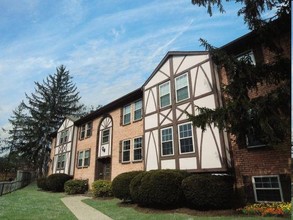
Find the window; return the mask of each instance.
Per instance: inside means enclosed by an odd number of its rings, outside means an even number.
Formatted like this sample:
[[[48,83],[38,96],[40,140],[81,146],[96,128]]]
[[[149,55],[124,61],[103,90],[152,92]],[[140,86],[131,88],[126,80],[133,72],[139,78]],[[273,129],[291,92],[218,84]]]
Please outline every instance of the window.
[[[249,118],[248,122],[250,125],[250,126],[246,133],[246,144],[248,148],[253,148],[266,146],[266,144],[265,143],[261,141],[262,137],[262,132],[258,119],[258,113],[254,109],[250,109],[248,112]]]
[[[65,154],[61,154],[63,155],[59,155],[57,159],[57,169],[64,169],[65,167],[65,157],[66,159]]]
[[[130,160],[130,140],[125,140],[124,142],[123,140],[122,153],[122,162],[129,162]]]
[[[162,154],[163,156],[172,155],[173,155],[173,130],[170,126],[170,128],[166,128],[161,130],[161,138]]]
[[[188,81],[187,74],[185,74],[180,76],[175,79],[176,93],[176,98],[177,102],[179,102],[181,101],[189,98],[188,83]]]
[[[109,143],[109,137],[110,131],[108,128],[107,130],[103,130],[102,133],[102,144],[101,142],[102,145],[105,144]]]
[[[80,137],[80,139],[84,139],[85,135],[86,124],[85,126],[85,124],[81,126]]]
[[[90,164],[90,150],[86,150],[78,152],[78,163],[77,161],[78,167],[88,167]]]
[[[183,153],[187,153],[194,152],[193,144],[192,131],[192,127],[191,123],[189,123],[185,124],[179,125],[179,134],[180,152]]]
[[[238,55],[237,58],[239,61],[242,60],[249,63],[253,65],[256,65],[255,57],[253,52],[254,51],[250,50],[248,51],[247,51],[243,53]]]
[[[126,106],[123,108],[123,125],[129,124],[131,119],[131,106],[130,104]]]
[[[283,201],[282,192],[280,183],[279,176],[253,176],[252,179],[254,191],[255,198],[256,202],[281,201]]]
[[[61,132],[60,136],[60,140],[59,144],[62,144],[67,142],[68,136],[68,130],[65,130]]]
[[[171,102],[170,97],[170,82],[167,82],[159,86],[160,102],[160,107],[162,108],[166,106],[169,106]]]
[[[90,137],[92,133],[92,122],[89,122],[88,124],[87,122],[86,129],[87,127],[86,132],[86,137]]]
[[[141,160],[142,158],[142,138],[140,137],[141,138],[136,138],[134,139],[133,154],[133,159],[134,161]]]
[[[83,139],[91,136],[92,134],[92,122],[89,122],[81,126],[80,133],[80,139]]]
[[[140,101],[136,101],[134,104],[134,121],[136,121],[142,118],[142,100],[138,100]]]

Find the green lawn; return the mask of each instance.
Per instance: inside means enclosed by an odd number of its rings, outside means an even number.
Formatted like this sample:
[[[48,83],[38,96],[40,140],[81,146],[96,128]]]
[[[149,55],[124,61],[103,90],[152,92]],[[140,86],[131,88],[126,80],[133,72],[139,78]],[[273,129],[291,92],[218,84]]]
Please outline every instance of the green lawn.
[[[155,210],[153,214],[151,209],[147,209],[143,210],[141,207],[139,212],[137,209],[132,206],[128,206],[122,207],[119,200],[115,199],[104,200],[94,199],[87,199],[82,201],[102,212],[115,220],[127,220],[131,219],[136,220],[194,220],[192,219],[199,220],[283,220],[287,218],[267,217],[258,217],[260,216],[253,217],[249,217],[241,215],[242,216],[236,215],[225,215],[221,216],[219,215],[215,216],[215,212],[210,214],[206,212],[198,212],[198,215],[194,214],[190,215],[181,213],[178,213],[178,210],[165,211],[161,211]]]
[[[36,184],[32,184],[24,188],[16,191],[9,194],[4,195],[0,197],[0,219],[3,220],[47,220],[45,219],[72,220],[77,219],[67,208],[60,199],[66,195],[63,193],[52,193],[40,191],[37,188]]]

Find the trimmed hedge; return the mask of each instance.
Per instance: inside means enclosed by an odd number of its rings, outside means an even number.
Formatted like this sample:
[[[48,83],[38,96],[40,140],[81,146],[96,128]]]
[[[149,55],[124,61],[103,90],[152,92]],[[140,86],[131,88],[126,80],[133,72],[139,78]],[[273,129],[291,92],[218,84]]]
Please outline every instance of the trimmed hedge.
[[[183,191],[182,193],[181,186],[182,180],[187,176],[188,176],[187,172],[176,170],[154,170],[139,174],[133,178],[130,184],[130,191],[133,201],[142,206],[152,207],[157,208],[172,208],[176,207],[181,206],[184,200]]]
[[[53,174],[49,176],[48,177],[46,183],[49,191],[58,192],[63,192],[64,190],[64,186],[65,182],[71,179],[72,179],[72,177],[66,174],[62,174],[61,173],[57,174]]]
[[[43,190],[47,191],[48,189],[47,182],[47,178],[45,177],[40,177],[42,178],[38,178],[37,181],[37,187]]]
[[[69,181],[65,182],[64,187],[65,193],[70,194],[84,194],[88,189],[88,181],[86,180],[82,180],[75,179],[71,180],[67,180]]]
[[[233,191],[233,181],[232,177],[228,176],[223,176],[207,174],[195,174],[190,176],[183,180],[182,184],[182,188],[186,199],[188,205],[189,203],[190,208],[201,210],[222,209],[226,209],[231,208],[234,194]]]
[[[128,172],[120,174],[113,179],[112,184],[112,190],[113,194],[115,197],[125,201],[129,201],[132,200],[130,193],[130,183],[133,178],[139,174],[143,172],[144,171],[130,171],[132,172]]]
[[[111,182],[106,180],[97,180],[92,183],[92,189],[94,197],[112,197],[112,195]]]

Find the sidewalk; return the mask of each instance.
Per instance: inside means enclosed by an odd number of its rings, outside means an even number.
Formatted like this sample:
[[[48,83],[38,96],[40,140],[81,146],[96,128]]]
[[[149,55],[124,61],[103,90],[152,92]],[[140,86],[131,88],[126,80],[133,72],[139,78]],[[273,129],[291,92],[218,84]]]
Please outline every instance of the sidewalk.
[[[97,210],[82,202],[82,200],[87,199],[88,199],[88,197],[82,196],[72,196],[68,197],[65,197],[60,200],[70,209],[70,211],[80,220],[112,220],[111,218],[105,215]]]

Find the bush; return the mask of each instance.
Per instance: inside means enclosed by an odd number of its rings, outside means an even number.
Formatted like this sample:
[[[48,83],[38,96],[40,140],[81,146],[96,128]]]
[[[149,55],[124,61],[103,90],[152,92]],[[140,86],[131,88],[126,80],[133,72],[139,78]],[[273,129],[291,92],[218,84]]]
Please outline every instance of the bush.
[[[120,199],[126,201],[132,200],[130,193],[130,183],[133,178],[140,173],[144,172],[142,171],[133,171],[129,172],[123,173],[115,177],[113,181],[112,182],[112,190],[113,194],[115,197]]]
[[[92,189],[94,197],[111,197],[113,195],[112,192],[111,186],[111,182],[106,180],[97,180],[92,183]]]
[[[139,205],[157,208],[173,208],[181,205],[184,200],[183,194],[181,188],[181,184],[183,179],[188,175],[186,172],[175,170],[155,170],[141,173],[134,177],[130,184],[130,190],[131,196],[134,202],[138,203]]]
[[[195,174],[190,176],[183,180],[182,184],[182,188],[186,199],[190,207],[196,209],[201,210],[220,209],[224,209],[231,208],[233,197],[233,179],[228,176],[223,176],[207,174]]]
[[[79,180],[76,179],[72,180],[67,180],[69,181],[65,182],[64,187],[65,193],[70,194],[84,194],[88,189],[88,181],[86,180]]]
[[[47,178],[46,177],[42,177],[37,179],[37,184],[38,188],[39,188],[46,191],[48,190],[47,182]]]
[[[58,174],[53,174],[49,176],[48,177],[46,183],[47,181],[47,186],[49,191],[58,192],[63,192],[64,190],[64,186],[65,182],[71,179],[72,179],[72,177],[66,174],[61,174],[62,173]]]

